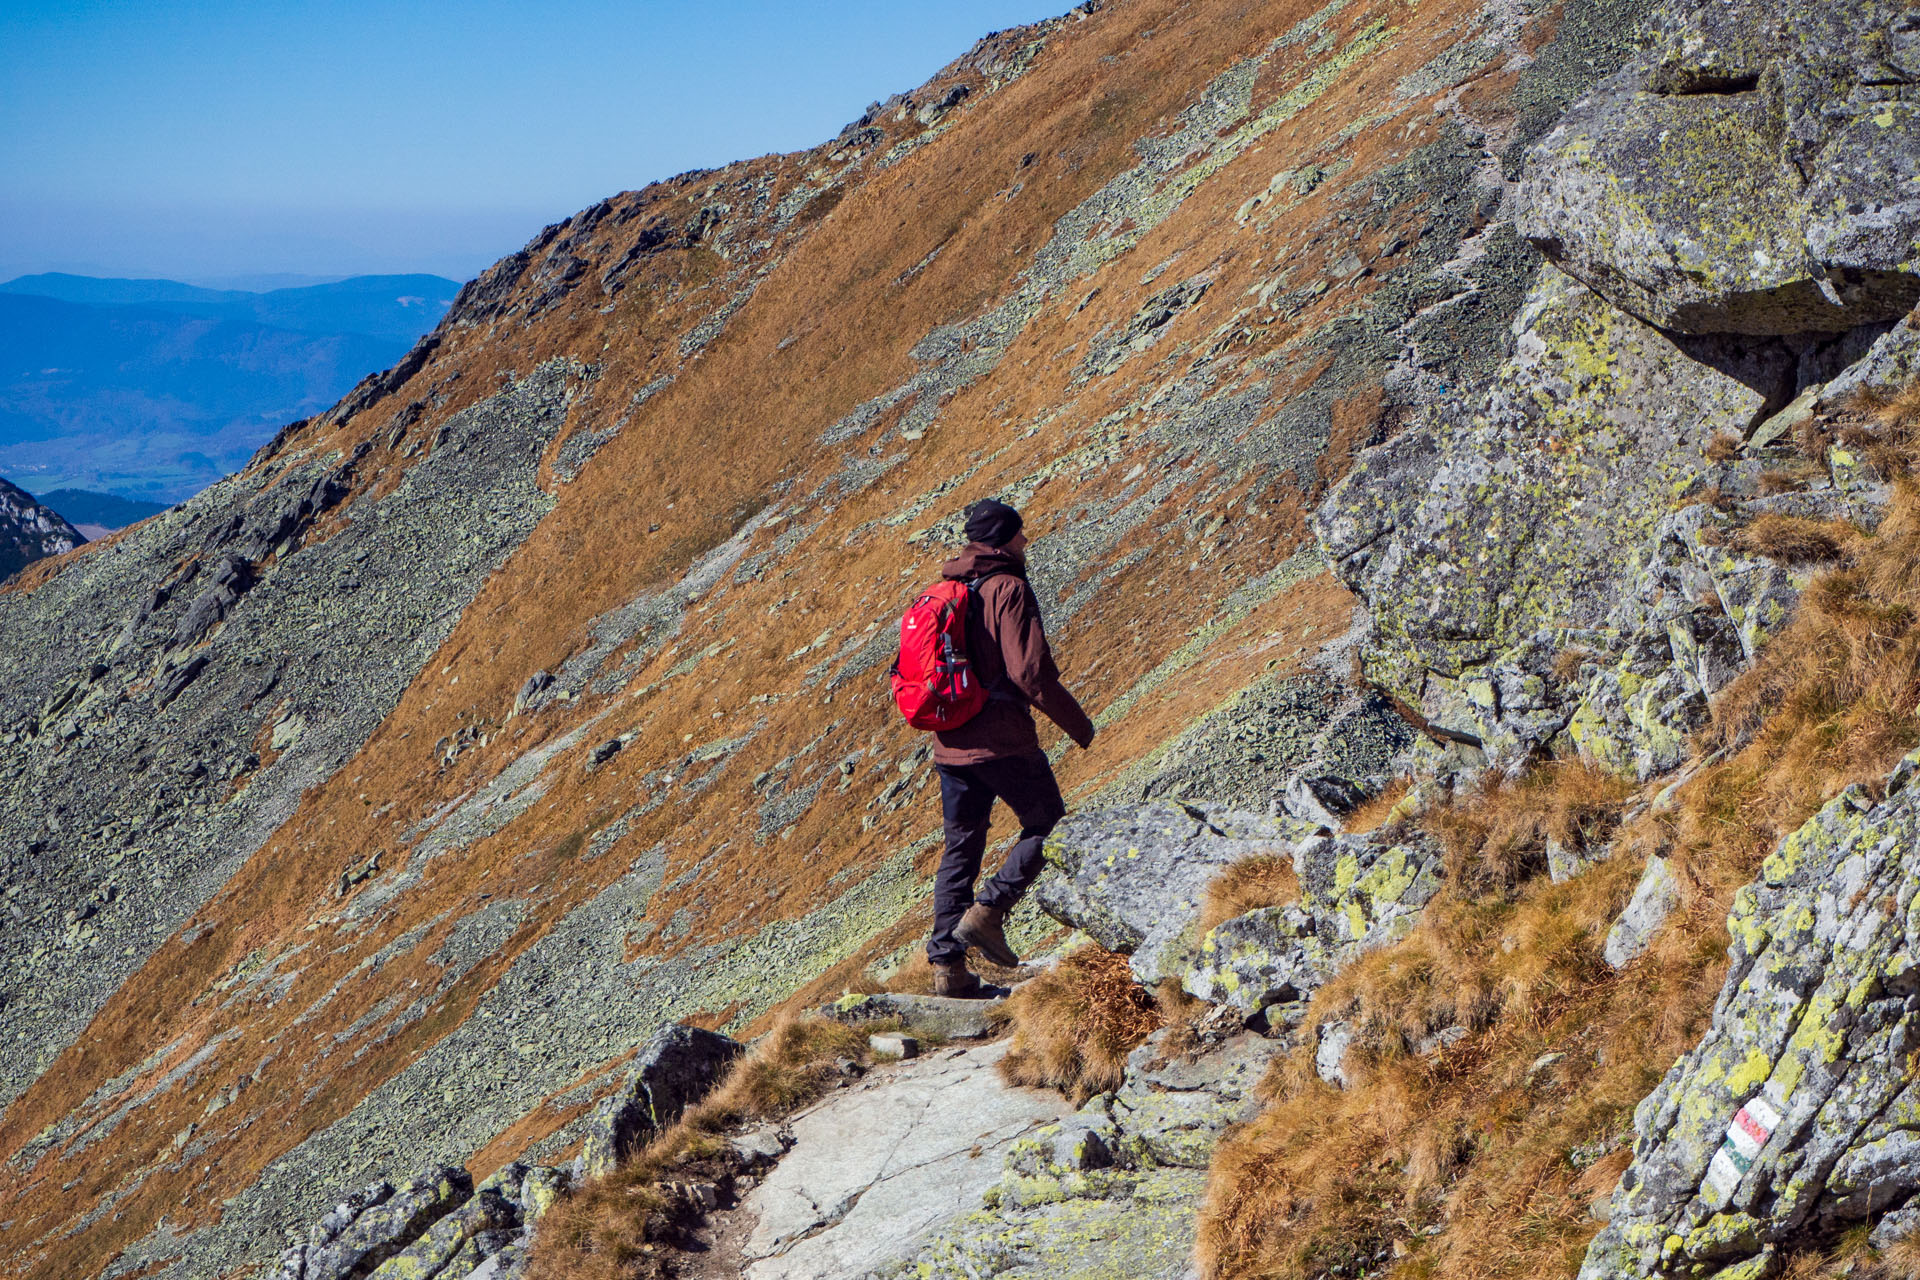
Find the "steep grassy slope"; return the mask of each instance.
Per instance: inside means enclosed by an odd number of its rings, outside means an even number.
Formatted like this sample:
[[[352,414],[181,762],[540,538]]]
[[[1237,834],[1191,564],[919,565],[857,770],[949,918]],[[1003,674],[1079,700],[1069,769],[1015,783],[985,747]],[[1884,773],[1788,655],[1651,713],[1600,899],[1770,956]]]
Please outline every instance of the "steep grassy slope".
[[[993,492],[1028,510],[1036,575],[1070,679],[1104,726],[1094,752],[1061,761],[1073,798],[1184,789],[1269,794],[1310,762],[1342,682],[1313,659],[1351,628],[1353,600],[1318,564],[1303,514],[1408,407],[1490,375],[1536,258],[1496,214],[1519,147],[1613,64],[1634,3],[1559,6],[1387,0],[1131,0],[990,38],[918,92],[877,106],[828,145],[626,192],[555,226],[474,282],[414,353],[181,509],[30,574],[0,601],[0,633],[18,671],[0,699],[1,848],[15,928],[2,935],[8,1216],[0,1224],[0,1270],[25,1276],[230,1274],[261,1262],[344,1187],[441,1157],[484,1171],[515,1155],[563,1152],[610,1068],[667,1018],[748,1029],[785,1001],[834,989],[920,934],[937,821],[922,741],[899,726],[881,692],[892,617],[954,541],[960,508]]]

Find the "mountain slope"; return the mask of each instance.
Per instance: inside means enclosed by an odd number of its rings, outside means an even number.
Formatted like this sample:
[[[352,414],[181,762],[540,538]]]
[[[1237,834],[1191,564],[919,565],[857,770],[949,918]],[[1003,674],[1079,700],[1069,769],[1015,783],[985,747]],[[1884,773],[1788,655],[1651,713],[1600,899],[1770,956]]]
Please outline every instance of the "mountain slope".
[[[262,1263],[344,1189],[446,1158],[483,1173],[518,1155],[559,1156],[619,1062],[663,1020],[745,1029],[916,944],[938,828],[923,741],[898,724],[881,689],[893,616],[954,542],[963,505],[996,492],[1029,512],[1035,577],[1068,673],[1103,726],[1095,752],[1061,759],[1071,801],[1202,794],[1264,807],[1294,782],[1333,773],[1378,787],[1406,730],[1384,701],[1355,696],[1337,663],[1357,610],[1310,540],[1305,517],[1361,450],[1452,389],[1490,381],[1538,262],[1504,207],[1521,151],[1622,58],[1635,2],[1573,6],[1131,0],[988,38],[919,91],[879,104],[830,143],[626,192],[554,226],[466,287],[435,333],[323,414],[289,427],[240,474],[105,544],[32,572],[0,601],[0,634],[24,659],[0,699],[1,824],[17,929],[0,936],[8,1026],[0,1142],[18,1212],[0,1225],[0,1267],[24,1276],[223,1274]]]

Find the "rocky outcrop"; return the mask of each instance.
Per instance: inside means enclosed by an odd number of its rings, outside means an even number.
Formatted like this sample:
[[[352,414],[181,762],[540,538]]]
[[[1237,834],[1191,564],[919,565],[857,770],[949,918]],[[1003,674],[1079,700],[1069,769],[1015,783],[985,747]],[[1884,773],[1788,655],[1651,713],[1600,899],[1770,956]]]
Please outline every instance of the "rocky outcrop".
[[[1792,353],[1730,338],[1677,339],[1645,324],[1552,267],[1545,269],[1516,325],[1517,350],[1490,391],[1469,406],[1444,409],[1360,460],[1317,515],[1315,528],[1335,568],[1369,604],[1375,626],[1365,651],[1368,672],[1439,731],[1504,766],[1543,751],[1574,749],[1646,776],[1679,764],[1685,735],[1704,715],[1707,697],[1736,675],[1788,613],[1806,570],[1726,551],[1725,530],[1766,511],[1791,507],[1819,514],[1870,517],[1885,494],[1839,466],[1809,494],[1762,497],[1755,488],[1760,471],[1785,459],[1787,449],[1760,447],[1727,462],[1708,456],[1721,436],[1738,441],[1762,423],[1796,364]],[[1732,500],[1726,513],[1704,507],[1712,493]]]
[[[87,541],[66,519],[38,502],[30,494],[0,479],[0,583],[30,563],[73,550]]]
[[[1800,475],[1792,429],[1856,389],[1889,389],[1911,369],[1914,343],[1906,325],[1886,332],[1920,297],[1911,261],[1920,214],[1906,178],[1920,153],[1901,92],[1920,28],[1898,4],[1763,6],[1743,2],[1663,9],[1650,49],[1574,109],[1529,152],[1519,190],[1519,230],[1548,256],[1514,325],[1514,351],[1487,388],[1435,406],[1405,433],[1365,455],[1315,516],[1315,529],[1335,569],[1373,613],[1366,670],[1452,746],[1505,769],[1542,754],[1576,754],[1645,778],[1678,766],[1710,696],[1745,668],[1790,612],[1813,566],[1731,549],[1733,529],[1768,513],[1874,524],[1887,496],[1880,478],[1842,447],[1788,493],[1762,492],[1763,475]]]
[[[617,1088],[599,1103],[585,1128],[581,1152],[574,1164],[575,1177],[593,1177],[610,1172],[621,1159],[676,1122],[685,1111],[713,1088],[745,1047],[729,1036],[700,1028],[674,1024],[662,1028],[644,1045]]]
[[[1758,0],[1673,5],[1662,10],[1650,50],[1571,111],[1537,148],[1522,181],[1520,230],[1556,262],[1631,313],[1673,333],[1767,335],[1839,331],[1901,319],[1920,299],[1920,196],[1920,110],[1911,97],[1920,80],[1920,18],[1898,0],[1782,5]]]
[[[1784,841],[1737,897],[1729,925],[1729,971],[1705,1039],[1675,1065],[1636,1112],[1634,1158],[1614,1196],[1610,1221],[1589,1252],[1581,1280],[1709,1275],[1742,1280],[1774,1274],[1786,1243],[1819,1238],[1900,1208],[1920,1191],[1920,1088],[1901,1067],[1920,1044],[1920,867],[1911,856],[1920,838],[1920,753],[1895,768],[1878,802],[1863,787],[1850,788]]]
[[[1424,834],[1393,829],[1383,833],[1314,837],[1298,845],[1292,856],[1301,891],[1298,903],[1262,908],[1225,921],[1206,934],[1183,980],[1187,990],[1196,997],[1254,1014],[1302,1000],[1361,953],[1397,941],[1411,931],[1442,882],[1444,867],[1440,847]]]
[[[1109,948],[1129,955],[1135,978],[1148,985],[1172,977],[1199,999],[1236,1008],[1248,1016],[1301,1001],[1363,951],[1404,938],[1439,887],[1445,871],[1440,849],[1430,838],[1396,824],[1375,833],[1335,835],[1295,818],[1263,818],[1193,805],[1160,804],[1071,815],[1049,839],[1050,872],[1037,890],[1043,910]],[[1299,901],[1257,909],[1230,919],[1201,935],[1198,930],[1207,884],[1236,862],[1258,856],[1290,858],[1300,885]]]
[[[1175,802],[1157,802],[1146,806],[1075,813],[1054,830],[1046,845],[1050,873],[1035,888],[1041,907],[1055,919],[1083,931],[1108,950],[1130,955],[1135,978],[1147,985],[1182,974],[1200,942],[1195,932],[1207,883],[1232,863],[1259,854],[1281,854],[1314,829],[1298,821]]]
[[[639,1051],[612,1092],[601,1100],[583,1126],[581,1154],[566,1169],[510,1161],[477,1186],[465,1168],[444,1168],[397,1189],[386,1180],[349,1195],[310,1229],[307,1240],[288,1248],[267,1280],[512,1280],[525,1274],[527,1251],[538,1220],[573,1183],[609,1172],[619,1159],[671,1125],[717,1083],[745,1047],[729,1037],[694,1027],[671,1025],[660,1029]]]

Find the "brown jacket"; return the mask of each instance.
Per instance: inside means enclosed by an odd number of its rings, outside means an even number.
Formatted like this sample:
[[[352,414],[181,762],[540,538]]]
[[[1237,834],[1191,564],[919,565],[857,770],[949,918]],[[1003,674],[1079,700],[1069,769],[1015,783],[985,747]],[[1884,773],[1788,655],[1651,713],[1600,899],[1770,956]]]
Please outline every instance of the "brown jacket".
[[[1043,629],[1037,598],[1027,581],[1023,554],[972,542],[959,556],[943,565],[943,578],[961,581],[989,574],[977,587],[978,606],[969,610],[966,648],[975,674],[990,691],[989,702],[976,716],[954,729],[936,733],[934,759],[937,764],[965,765],[1037,752],[1041,749],[1029,707],[1038,708],[1083,748],[1091,743],[1095,726],[1071,694],[1063,687]]]

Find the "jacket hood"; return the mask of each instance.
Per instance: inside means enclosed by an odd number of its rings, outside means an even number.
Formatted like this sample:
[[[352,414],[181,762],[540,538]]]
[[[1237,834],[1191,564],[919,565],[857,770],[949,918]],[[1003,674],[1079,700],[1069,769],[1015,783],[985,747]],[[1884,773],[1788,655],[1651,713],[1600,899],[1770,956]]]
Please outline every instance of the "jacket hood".
[[[942,568],[942,577],[951,580],[963,580],[993,573],[1009,573],[1024,579],[1026,575],[1025,553],[1012,551],[1004,547],[993,547],[980,543],[969,543],[958,556],[945,562]]]

